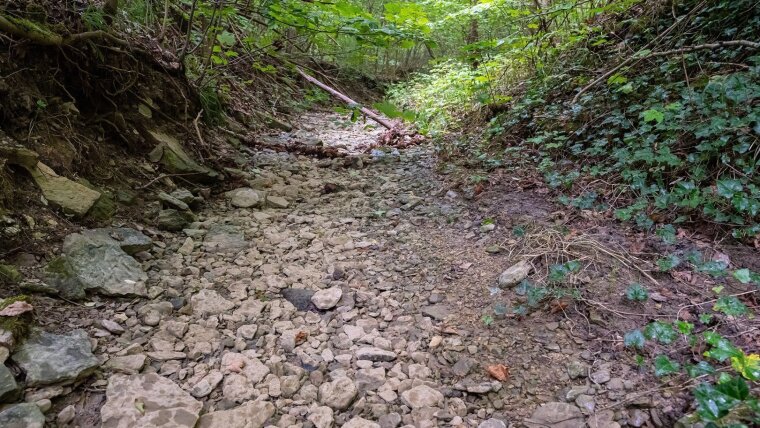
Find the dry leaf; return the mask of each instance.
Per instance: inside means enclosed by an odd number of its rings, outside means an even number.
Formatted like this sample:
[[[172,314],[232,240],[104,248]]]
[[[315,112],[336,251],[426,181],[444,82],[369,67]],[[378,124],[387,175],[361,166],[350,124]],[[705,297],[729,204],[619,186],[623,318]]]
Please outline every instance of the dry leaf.
[[[300,331],[296,334],[295,338],[295,342],[296,346],[300,345],[306,341],[308,337],[308,333],[304,331]]]
[[[556,300],[552,302],[551,306],[550,313],[553,314],[563,311],[570,305],[567,301],[560,300]]]
[[[502,364],[497,364],[493,365],[489,365],[486,369],[489,375],[498,380],[502,382],[506,381],[509,376],[509,368]]]
[[[18,316],[24,313],[29,312],[33,310],[33,306],[25,301],[18,301],[13,303],[12,303],[0,311],[0,316],[13,317]]]

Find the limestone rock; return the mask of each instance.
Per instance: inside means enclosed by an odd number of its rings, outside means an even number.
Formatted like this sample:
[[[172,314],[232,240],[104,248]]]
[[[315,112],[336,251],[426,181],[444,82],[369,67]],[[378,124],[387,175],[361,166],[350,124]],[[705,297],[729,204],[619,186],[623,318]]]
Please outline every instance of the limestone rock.
[[[26,386],[37,386],[58,383],[68,383],[82,378],[92,373],[99,365],[98,359],[92,354],[91,345],[87,333],[83,330],[74,330],[67,334],[58,335],[42,331],[35,331],[21,344],[16,352],[12,355],[12,359],[26,372]]]
[[[232,206],[240,208],[249,208],[259,206],[261,199],[258,192],[250,188],[239,188],[226,193],[226,195],[229,199]]]
[[[530,418],[524,421],[525,425],[530,428],[543,428],[547,427],[556,428],[574,428],[584,425],[584,417],[580,410],[575,406],[566,403],[556,402],[549,402],[540,406],[535,410]]]
[[[45,199],[55,206],[60,208],[65,212],[73,214],[80,217],[85,215],[101,196],[100,193],[85,186],[63,177],[57,175],[53,170],[39,161],[34,168],[29,169],[30,174],[35,182],[41,190]]]
[[[501,273],[498,279],[498,283],[500,287],[511,287],[515,286],[525,279],[530,273],[532,269],[532,265],[526,260],[522,260]]]
[[[14,378],[11,372],[4,364],[0,363],[0,402],[10,402],[15,400],[19,392],[19,387]]]
[[[320,406],[312,410],[307,419],[314,424],[315,428],[332,428],[334,423],[333,411],[330,407],[324,406]]]
[[[249,242],[245,240],[244,236],[236,227],[228,225],[212,225],[205,236],[203,243],[203,247],[208,251],[214,252],[227,253],[237,252],[249,248]]]
[[[45,418],[37,405],[33,403],[20,403],[7,408],[0,413],[0,427],[7,428],[43,428],[45,422]]]
[[[267,198],[267,204],[272,207],[277,208],[286,208],[289,206],[289,202],[284,198],[277,196],[272,195],[268,195]]]
[[[320,290],[314,293],[311,299],[312,303],[318,308],[322,310],[328,310],[334,307],[340,300],[342,296],[342,292],[341,288],[337,287],[331,287],[331,288]]]
[[[231,428],[242,427],[249,428],[260,428],[264,427],[266,423],[275,413],[275,408],[272,403],[264,401],[251,401],[234,409],[222,411],[218,411],[204,415],[200,419],[197,428]]]
[[[183,174],[183,178],[196,180],[202,182],[211,182],[221,179],[220,174],[212,169],[200,165],[188,155],[178,140],[173,137],[158,131],[148,131],[147,135],[151,138],[156,145],[155,149],[149,154],[149,159],[153,162],[160,162],[168,172],[175,174]]]
[[[213,290],[203,289],[191,297],[190,301],[194,313],[199,314],[205,313],[206,314],[215,315],[224,313],[233,309],[235,305],[233,302],[226,299]]]
[[[133,255],[142,251],[147,251],[151,249],[153,244],[152,240],[141,232],[131,228],[125,228],[103,228],[84,231],[82,234],[90,236],[93,235],[104,235],[109,237],[116,241],[122,250],[128,254]]]
[[[102,428],[129,428],[133,427],[154,428],[170,426],[180,428],[194,428],[198,419],[202,404],[170,380],[154,373],[138,375],[114,375],[109,378],[106,394],[106,403],[101,409]]]
[[[389,362],[395,360],[397,356],[394,352],[385,350],[375,347],[364,347],[356,350],[356,356],[358,360],[367,360],[375,362]]]
[[[442,407],[444,397],[442,393],[426,385],[419,385],[401,393],[401,397],[403,402],[413,409],[425,407]]]
[[[108,360],[103,366],[114,371],[127,374],[136,374],[140,372],[145,365],[146,361],[146,354],[133,354],[135,355],[115,356]]]
[[[192,222],[195,221],[195,217],[190,211],[181,211],[174,209],[164,209],[159,212],[157,220],[157,225],[160,229],[170,231],[178,231],[183,229]]]
[[[379,424],[365,419],[357,416],[350,420],[341,427],[346,428],[381,428]]]
[[[121,296],[146,296],[147,292],[144,282],[147,278],[140,265],[136,260],[123,251],[119,243],[111,237],[99,232],[93,233],[72,233],[65,238],[63,246],[63,256],[52,261],[47,268],[47,279],[66,298],[78,299],[85,298],[85,291],[92,290],[108,295]]]
[[[319,388],[319,398],[321,403],[336,410],[344,410],[348,408],[357,396],[358,391],[352,380],[348,378],[342,377],[330,382],[323,383]]]

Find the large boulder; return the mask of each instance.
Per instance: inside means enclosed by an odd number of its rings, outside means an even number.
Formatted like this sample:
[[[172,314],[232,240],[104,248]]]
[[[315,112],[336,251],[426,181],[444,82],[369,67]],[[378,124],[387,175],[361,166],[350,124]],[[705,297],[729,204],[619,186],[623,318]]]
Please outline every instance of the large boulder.
[[[89,337],[84,330],[74,330],[69,333],[60,335],[41,331],[35,331],[23,342],[12,356],[12,360],[26,373],[26,385],[30,387],[58,383],[70,383],[85,377],[93,372],[99,366],[99,361],[92,353]]]
[[[47,279],[64,297],[74,299],[84,298],[86,291],[91,290],[99,292],[103,294],[117,296],[147,296],[146,288],[144,282],[148,278],[139,263],[122,249],[122,244],[111,237],[109,233],[101,231],[86,231],[82,233],[74,233],[65,238],[63,246],[63,255],[50,263],[47,268]]]
[[[172,381],[154,373],[127,376],[123,375],[111,375],[106,391],[106,403],[101,409],[102,428],[130,428],[134,427],[149,428],[165,427],[186,428],[194,428],[198,419],[202,404]],[[225,425],[230,428],[234,425]]]
[[[0,364],[0,402],[11,402],[15,400],[19,394],[20,390],[11,371],[3,364]]]

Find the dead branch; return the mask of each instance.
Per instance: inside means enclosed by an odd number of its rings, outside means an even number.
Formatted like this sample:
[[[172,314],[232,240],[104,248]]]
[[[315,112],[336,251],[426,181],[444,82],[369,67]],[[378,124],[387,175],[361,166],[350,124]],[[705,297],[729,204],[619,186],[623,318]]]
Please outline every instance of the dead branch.
[[[350,106],[358,106],[360,111],[368,117],[389,130],[393,128],[393,125],[378,114],[368,108],[362,106],[358,103],[347,96],[321,82],[313,77],[305,73],[300,67],[296,67],[297,72],[305,79],[309,82],[328,92],[330,94],[346,103]]]

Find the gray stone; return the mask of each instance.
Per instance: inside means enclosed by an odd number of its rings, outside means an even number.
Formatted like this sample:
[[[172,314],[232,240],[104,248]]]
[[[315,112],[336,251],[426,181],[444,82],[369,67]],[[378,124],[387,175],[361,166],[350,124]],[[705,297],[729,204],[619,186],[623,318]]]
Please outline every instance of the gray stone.
[[[330,382],[323,383],[319,388],[319,399],[321,403],[336,410],[344,410],[348,408],[357,396],[358,391],[352,380],[348,378],[342,377]]]
[[[444,304],[440,304],[423,307],[421,310],[422,314],[424,315],[440,321],[444,320],[450,316],[451,312],[450,308]]]
[[[574,360],[567,364],[567,371],[568,375],[571,379],[575,379],[580,378],[587,376],[588,366],[580,361]]]
[[[505,422],[501,420],[493,418],[491,418],[481,422],[478,426],[478,428],[506,428],[507,426]]]
[[[589,377],[594,383],[601,384],[608,382],[611,378],[610,372],[606,369],[602,369],[591,374]]]
[[[12,402],[17,398],[20,391],[19,387],[14,378],[11,372],[4,364],[0,363],[0,402]]]
[[[202,416],[198,424],[197,428],[234,428],[238,427],[245,428],[261,428],[265,426],[267,422],[275,413],[275,408],[272,403],[264,401],[252,401],[233,409],[213,412]]]
[[[98,367],[99,361],[92,353],[89,337],[84,330],[74,330],[67,334],[58,335],[42,331],[35,331],[22,343],[17,351],[12,355],[12,359],[26,372],[26,386],[38,386],[56,383],[70,383],[89,375]]]
[[[499,286],[504,287],[511,287],[515,286],[525,279],[530,273],[532,269],[532,266],[527,260],[523,260],[504,271],[499,275],[498,282]]]
[[[444,397],[442,393],[426,385],[419,385],[401,393],[402,401],[407,405],[413,409],[416,409],[424,407],[442,407]]]
[[[209,229],[204,238],[203,245],[207,251],[225,253],[231,253],[240,251],[248,248],[250,244],[246,241],[244,236],[236,227],[228,225],[212,225]]]
[[[259,206],[261,199],[258,192],[250,188],[240,188],[227,192],[227,196],[230,200],[231,205],[235,207],[242,208],[249,208]]]
[[[320,290],[314,293],[311,299],[312,303],[319,309],[324,310],[328,310],[336,306],[336,305],[340,300],[342,296],[342,291],[340,287],[331,287],[331,288]]]
[[[96,234],[104,234],[115,240],[123,251],[130,255],[133,255],[142,251],[149,251],[152,247],[154,241],[142,233],[132,228],[102,228],[100,229],[94,229],[81,232],[85,235]]]
[[[344,428],[381,428],[379,424],[360,417],[356,416],[343,425],[341,426]]]
[[[0,427],[7,428],[43,428],[45,422],[45,418],[37,405],[33,403],[20,403],[12,406],[0,412]]]
[[[316,310],[316,308],[311,301],[311,299],[315,293],[313,290],[294,288],[286,288],[281,291],[282,296],[300,311]]]
[[[556,402],[549,402],[540,406],[533,412],[532,416],[523,422],[529,428],[576,428],[584,425],[584,417],[580,410],[575,406],[566,403]]]
[[[225,313],[231,310],[235,307],[234,303],[224,298],[215,291],[206,289],[203,289],[191,297],[190,301],[194,314],[204,314],[215,315]]]
[[[320,406],[312,410],[309,415],[307,419],[314,424],[315,428],[332,428],[334,423],[333,411],[330,407],[324,406]]]
[[[140,265],[136,260],[124,252],[118,242],[102,232],[86,233],[69,234],[64,240],[63,249],[63,256],[52,261],[46,269],[48,279],[55,288],[66,298],[79,299],[84,298],[86,291],[93,290],[107,295],[122,296],[147,296],[147,291],[144,282],[147,278]]]
[[[177,209],[181,211],[187,211],[191,209],[188,204],[164,192],[160,192],[158,195],[158,199],[164,203],[172,208]]]
[[[53,170],[39,161],[34,168],[27,168],[33,179],[41,190],[45,199],[53,205],[60,208],[65,212],[73,214],[77,216],[84,216],[101,197],[100,193],[83,185],[63,177],[57,175]]]
[[[217,370],[213,370],[203,378],[196,384],[191,388],[190,392],[194,397],[199,398],[204,397],[208,395],[220,384],[223,379],[222,373]]]
[[[456,362],[452,368],[453,373],[458,376],[462,377],[466,376],[475,365],[477,363],[472,358],[466,357],[462,357]]]
[[[195,217],[190,211],[181,211],[174,209],[164,209],[159,212],[157,220],[157,225],[160,229],[170,231],[178,231],[183,230],[186,226],[195,221]]]
[[[157,374],[156,373],[126,376],[122,375],[114,375],[109,378],[106,394],[106,403],[101,409],[102,428],[129,428],[133,427],[154,428],[170,426],[180,428],[194,428],[203,404],[196,400],[172,381]]]
[[[153,162],[160,162],[168,172],[175,174],[182,174],[184,179],[190,179],[203,182],[210,182],[219,180],[221,177],[219,173],[209,168],[200,165],[186,153],[180,142],[175,138],[161,132],[149,130],[147,134],[156,146],[153,151],[149,154],[149,159]]]
[[[133,355],[116,356],[109,359],[103,366],[114,371],[127,374],[135,374],[140,372],[145,365],[147,358],[145,354],[135,354]]]
[[[379,418],[378,422],[382,428],[395,428],[399,426],[402,421],[402,416],[398,413],[394,412],[392,413],[384,414]]]
[[[389,362],[395,360],[397,357],[396,353],[391,351],[387,351],[376,347],[362,347],[356,351],[356,356],[357,360],[367,360],[375,362]]]
[[[575,402],[576,404],[584,414],[589,415],[594,413],[595,407],[596,405],[594,397],[586,394],[582,394],[575,398]]]
[[[267,204],[272,207],[277,208],[286,208],[289,206],[289,202],[285,199],[281,197],[272,195],[268,195],[267,198]]]

